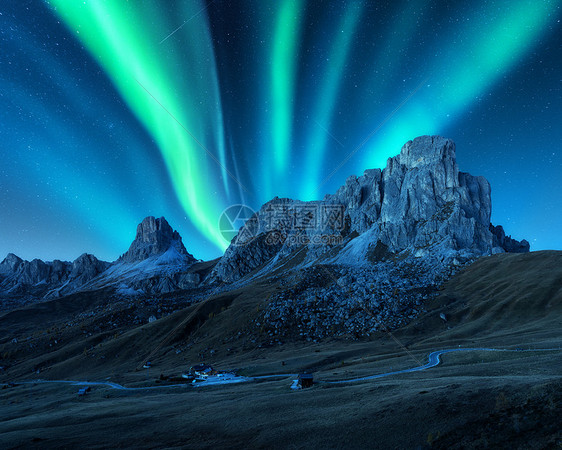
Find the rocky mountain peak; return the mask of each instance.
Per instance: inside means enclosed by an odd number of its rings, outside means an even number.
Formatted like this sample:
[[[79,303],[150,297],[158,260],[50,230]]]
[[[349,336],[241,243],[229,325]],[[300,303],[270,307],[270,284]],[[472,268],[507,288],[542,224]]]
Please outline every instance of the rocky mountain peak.
[[[153,256],[161,255],[172,249],[190,261],[195,261],[194,257],[188,253],[182,241],[180,234],[170,226],[164,217],[157,218],[151,216],[146,218],[138,225],[136,236],[128,251],[118,259],[119,261],[128,262],[139,262]]]
[[[14,273],[23,262],[24,261],[13,253],[9,253],[4,260],[0,264],[0,273]]]
[[[179,233],[173,230],[164,217],[158,218],[151,216],[147,217],[138,225],[136,239],[144,242],[157,243],[159,239],[164,238],[173,239],[175,240],[180,239]]]
[[[286,199],[275,199],[262,207],[252,220],[258,224],[252,228],[253,239],[247,241],[235,239],[213,271],[210,279],[225,280],[237,279],[258,268],[270,266],[269,261],[275,262],[295,251],[304,256],[303,264],[312,264],[321,257],[326,263],[364,265],[371,260],[376,249],[385,249],[386,253],[417,259],[435,258],[441,261],[476,258],[480,256],[503,252],[529,251],[527,241],[520,242],[505,236],[504,229],[489,227],[492,207],[490,183],[483,177],[460,172],[456,160],[456,149],[453,141],[440,136],[420,136],[405,144],[398,155],[388,159],[386,168],[367,170],[361,177],[351,176],[334,194],[325,196],[322,202],[302,202]],[[272,211],[281,217],[272,224],[270,218]],[[324,218],[338,219],[326,223]],[[294,220],[302,216],[308,221]]]
[[[434,165],[444,162],[456,163],[455,143],[451,140],[440,136],[420,136],[408,142],[403,146],[399,155],[400,164],[405,165],[409,170],[419,166]]]
[[[71,279],[82,278],[86,280],[90,280],[104,271],[111,265],[107,262],[101,261],[93,255],[85,253],[72,262],[72,271],[70,275]]]

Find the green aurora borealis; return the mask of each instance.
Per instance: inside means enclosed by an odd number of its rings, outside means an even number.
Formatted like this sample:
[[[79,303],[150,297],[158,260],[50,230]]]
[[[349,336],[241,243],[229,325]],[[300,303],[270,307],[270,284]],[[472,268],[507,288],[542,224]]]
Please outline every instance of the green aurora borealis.
[[[213,245],[192,243],[190,250],[208,257],[228,246],[216,226],[221,212],[230,205],[243,202],[255,208],[275,196],[313,200],[333,191],[349,174],[384,165],[406,141],[422,134],[445,134],[457,141],[456,129],[494,92],[511,90],[509,76],[544,47],[545,40],[552,39],[554,27],[559,31],[560,1],[513,0],[509,1],[445,2],[418,0],[397,2],[288,0],[268,1],[154,1],[92,0],[80,1],[52,0],[29,3],[38,16],[47,12],[60,21],[53,33],[66,34],[83,46],[84,53],[70,52],[76,66],[86,53],[103,69],[98,76],[108,78],[124,105],[154,142],[174,193],[191,230]],[[116,191],[90,195],[115,216],[126,215],[129,224],[142,207],[136,206],[134,213],[125,212],[127,200]],[[95,228],[95,212],[72,206]],[[119,227],[115,243],[130,239]],[[348,162],[334,174],[334,169],[355,150]],[[510,119],[512,104],[503,110],[505,120]],[[73,174],[61,170],[61,175],[72,182]],[[497,132],[512,133],[504,124]],[[60,136],[73,133],[65,126]],[[55,195],[65,198],[61,187]],[[144,184],[139,178],[131,186]],[[51,66],[64,63],[58,58]],[[96,164],[112,164],[101,159]],[[168,189],[161,183],[163,196]],[[122,166],[114,172],[129,170]]]

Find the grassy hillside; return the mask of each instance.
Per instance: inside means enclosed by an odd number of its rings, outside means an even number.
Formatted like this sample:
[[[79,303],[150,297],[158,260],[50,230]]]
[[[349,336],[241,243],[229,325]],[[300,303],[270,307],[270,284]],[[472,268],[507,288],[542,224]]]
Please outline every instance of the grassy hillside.
[[[155,385],[160,374],[176,376],[191,365],[204,360],[221,369],[235,369],[246,375],[314,371],[317,381],[339,380],[414,367],[425,361],[430,350],[458,347],[533,348],[558,348],[562,343],[562,252],[538,252],[519,255],[497,255],[480,259],[446,282],[439,295],[426,304],[426,313],[402,329],[355,341],[330,339],[318,343],[294,340],[272,345],[252,322],[271,295],[284,287],[266,279],[229,293],[215,294],[211,289],[194,304],[195,292],[186,291],[156,298],[120,299],[105,291],[85,293],[30,306],[0,316],[0,381],[7,383],[29,378],[109,380],[130,386]],[[0,443],[2,447],[61,446],[213,447],[316,446],[341,449],[353,442],[364,447],[435,448],[475,448],[504,446],[511,448],[559,448],[562,438],[556,422],[560,414],[559,395],[562,352],[470,352],[443,356],[443,364],[425,371],[340,386],[321,384],[298,393],[289,391],[290,378],[218,388],[122,392],[98,386],[86,398],[78,399],[74,385],[18,385],[0,390]],[[147,324],[148,314],[174,307],[181,309]],[[154,365],[150,370],[138,368],[148,357]],[[136,316],[144,317],[138,325],[130,321]]]
[[[552,251],[542,251],[525,254],[502,254],[481,258],[445,283],[439,296],[425,306],[429,312],[408,328],[417,330],[418,334],[436,333],[441,337],[448,340],[486,339],[492,342],[495,337],[502,336],[502,341],[510,337],[513,344],[531,342],[543,338],[548,339],[554,330],[562,330],[562,252]],[[439,313],[446,314],[447,323],[439,318]]]

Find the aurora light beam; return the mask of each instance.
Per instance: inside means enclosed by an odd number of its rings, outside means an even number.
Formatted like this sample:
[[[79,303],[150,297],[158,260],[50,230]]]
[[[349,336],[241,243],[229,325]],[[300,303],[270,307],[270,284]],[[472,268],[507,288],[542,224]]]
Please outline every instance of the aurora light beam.
[[[349,175],[384,166],[388,157],[396,155],[404,143],[418,135],[441,134],[458,142],[458,158],[469,171],[486,176],[494,186],[494,222],[509,223],[514,237],[530,239],[534,249],[562,247],[562,238],[557,231],[562,218],[559,144],[562,140],[560,78],[562,59],[562,0],[476,0],[472,2],[434,2],[427,0],[401,0],[396,2],[291,0],[138,0],[20,0],[0,4],[0,129],[3,152],[0,168],[0,211],[10,211],[0,216],[0,251],[14,251],[22,256],[74,259],[85,250],[107,259],[116,258],[132,240],[135,226],[145,215],[165,215],[184,237],[188,249],[202,259],[218,257],[227,244],[218,227],[220,214],[230,205],[244,203],[255,209],[275,196],[317,200],[341,186]],[[54,239],[39,244],[46,232]]]
[[[341,22],[334,30],[336,38],[328,61],[323,80],[316,94],[317,103],[312,116],[320,125],[315,127],[311,124],[310,128],[312,133],[310,139],[305,166],[307,172],[301,193],[301,200],[313,200],[320,183],[319,183],[322,170],[325,166],[324,162],[325,150],[330,132],[326,130],[330,125],[340,86],[345,71],[344,69],[353,40],[354,34],[362,12],[362,3],[354,2],[347,7],[347,11],[343,16]]]
[[[104,68],[131,109],[157,142],[179,199],[191,220],[203,235],[223,249],[226,245],[214,221],[221,211],[210,184],[215,184],[214,177],[204,175],[215,168],[209,167],[201,150],[179,123],[195,133],[205,135],[204,123],[197,119],[199,110],[193,100],[197,97],[190,89],[191,85],[177,75],[164,55],[153,30],[147,30],[146,22],[139,13],[140,7],[118,1],[92,2],[68,2],[64,0],[53,0],[54,9]],[[200,42],[191,40],[192,64],[202,71],[209,70],[211,80],[216,79],[213,66],[201,67],[201,61],[196,58],[201,47]],[[202,21],[193,20],[190,25],[199,27],[199,39],[209,37]],[[202,8],[200,2],[189,2],[195,13]],[[216,126],[220,126],[220,110],[212,119]],[[193,84],[199,82],[198,73],[192,73]],[[224,150],[224,144],[220,135],[219,148]],[[170,119],[169,114],[177,118],[177,122]],[[213,94],[212,85],[207,94]],[[184,108],[184,102],[192,106]]]
[[[306,3],[302,0],[282,0],[277,20],[273,41],[271,68],[272,103],[273,107],[272,131],[273,135],[273,170],[278,176],[283,175],[288,166],[292,144],[293,112],[295,105],[295,88],[298,57],[298,49],[300,42],[301,23],[304,15],[303,7]]]

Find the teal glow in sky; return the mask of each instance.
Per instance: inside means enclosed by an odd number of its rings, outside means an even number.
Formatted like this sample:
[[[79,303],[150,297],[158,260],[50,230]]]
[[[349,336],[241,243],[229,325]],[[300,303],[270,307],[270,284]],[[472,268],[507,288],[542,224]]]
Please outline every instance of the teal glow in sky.
[[[278,174],[283,174],[287,169],[288,162],[291,155],[293,119],[293,111],[296,101],[295,93],[297,69],[299,57],[298,51],[300,42],[301,24],[304,13],[303,8],[306,3],[302,0],[284,0],[279,3],[279,8],[272,45],[272,50],[270,70],[271,74],[272,120],[273,170]]]
[[[151,3],[139,4],[117,1],[105,1],[70,2],[63,0],[51,0],[54,10],[85,45],[105,70],[132,111],[155,140],[161,152],[179,200],[190,219],[203,235],[224,250],[225,244],[214,220],[221,211],[215,199],[217,179],[209,174],[207,154],[218,150],[222,168],[220,172],[224,180],[224,138],[214,59],[204,15],[177,33],[184,36],[182,50],[176,50],[182,57],[180,62],[190,69],[181,73],[173,68],[179,63],[173,55],[150,37],[165,35],[167,24],[154,19],[159,16],[159,9]],[[200,2],[188,2],[189,8],[182,8],[186,17],[191,17],[203,8]],[[175,41],[165,43],[171,47]],[[148,16],[153,19],[147,24]]]
[[[73,259],[85,250],[111,260],[126,250],[137,224],[145,215],[164,215],[180,231],[189,250],[201,259],[218,256],[227,245],[218,228],[219,215],[231,204],[244,203],[256,208],[274,196],[317,200],[341,185],[348,175],[384,165],[405,142],[421,134],[443,134],[457,142],[460,169],[488,177],[494,189],[494,222],[505,224],[507,232],[530,241],[533,248],[562,248],[559,226],[562,206],[552,192],[562,189],[559,173],[562,168],[560,68],[561,61],[560,0],[520,0],[460,2],[351,0],[340,2],[296,0],[263,1],[205,0],[157,2],[27,0],[1,5],[0,102],[3,165],[0,175],[0,251],[32,257]],[[517,177],[528,182],[513,186]]]
[[[326,147],[329,140],[333,139],[337,143],[337,139],[331,136],[329,131],[342,80],[346,72],[346,64],[349,60],[349,53],[356,34],[356,30],[362,11],[362,4],[358,2],[350,2],[336,27],[334,31],[335,36],[329,53],[324,63],[325,67],[322,71],[321,77],[315,97],[316,104],[311,113],[315,123],[311,128],[306,150],[307,158],[305,162],[306,174],[304,178],[300,197],[305,200],[317,198],[322,174],[326,169],[324,162],[326,158]]]

